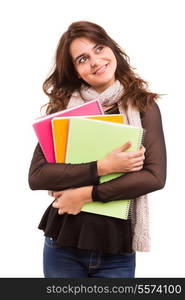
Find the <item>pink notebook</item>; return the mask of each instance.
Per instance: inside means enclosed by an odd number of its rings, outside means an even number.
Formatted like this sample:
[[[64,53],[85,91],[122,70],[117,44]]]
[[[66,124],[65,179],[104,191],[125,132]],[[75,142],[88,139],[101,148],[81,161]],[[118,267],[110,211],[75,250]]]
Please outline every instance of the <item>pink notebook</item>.
[[[36,119],[34,123],[32,125],[37,136],[38,140],[46,159],[49,163],[54,163],[55,161],[54,145],[53,143],[52,128],[51,121],[54,117],[73,116],[94,115],[100,115],[104,114],[102,107],[99,101],[100,100],[93,100],[81,105],[55,113]]]

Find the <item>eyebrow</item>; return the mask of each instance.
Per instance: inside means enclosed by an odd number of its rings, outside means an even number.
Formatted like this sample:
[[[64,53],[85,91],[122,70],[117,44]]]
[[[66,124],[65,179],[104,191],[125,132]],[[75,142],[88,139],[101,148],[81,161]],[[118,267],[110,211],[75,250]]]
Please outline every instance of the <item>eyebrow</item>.
[[[79,55],[74,59],[74,63],[76,63],[77,60],[85,55],[87,53],[83,53]],[[99,44],[95,44],[92,48],[93,49],[95,49],[98,45]]]

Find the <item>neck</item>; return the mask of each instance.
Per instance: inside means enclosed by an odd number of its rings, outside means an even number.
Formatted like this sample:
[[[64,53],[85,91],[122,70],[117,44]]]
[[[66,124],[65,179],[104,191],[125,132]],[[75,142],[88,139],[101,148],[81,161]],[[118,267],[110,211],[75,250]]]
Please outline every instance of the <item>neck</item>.
[[[105,85],[103,86],[91,87],[95,89],[94,90],[98,93],[102,93],[107,89],[112,86],[115,82],[115,78],[113,82],[112,80]]]

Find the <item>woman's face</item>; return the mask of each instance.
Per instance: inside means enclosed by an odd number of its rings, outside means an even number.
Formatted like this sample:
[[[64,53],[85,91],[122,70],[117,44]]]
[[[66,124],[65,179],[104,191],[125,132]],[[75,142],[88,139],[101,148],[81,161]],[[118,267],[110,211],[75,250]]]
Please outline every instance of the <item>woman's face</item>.
[[[109,47],[99,44],[97,44],[84,37],[74,39],[70,46],[70,53],[72,57],[74,66],[78,74],[79,78],[81,78],[91,86],[98,92],[103,92],[107,88],[114,83],[115,79],[115,72],[117,67],[117,63],[116,58],[113,52]]]

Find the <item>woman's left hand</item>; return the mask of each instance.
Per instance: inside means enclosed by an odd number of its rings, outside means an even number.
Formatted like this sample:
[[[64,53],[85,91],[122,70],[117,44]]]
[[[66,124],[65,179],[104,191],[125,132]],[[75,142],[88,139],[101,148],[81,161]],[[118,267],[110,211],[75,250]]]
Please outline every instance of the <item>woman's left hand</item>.
[[[84,204],[88,202],[92,202],[92,198],[91,196],[92,190],[92,186],[85,186],[87,187],[73,188],[67,189],[63,191],[55,192],[52,193],[52,197],[56,198],[52,205],[54,208],[58,208],[58,214],[64,214],[64,213],[76,215],[76,214],[80,213],[81,209]]]

